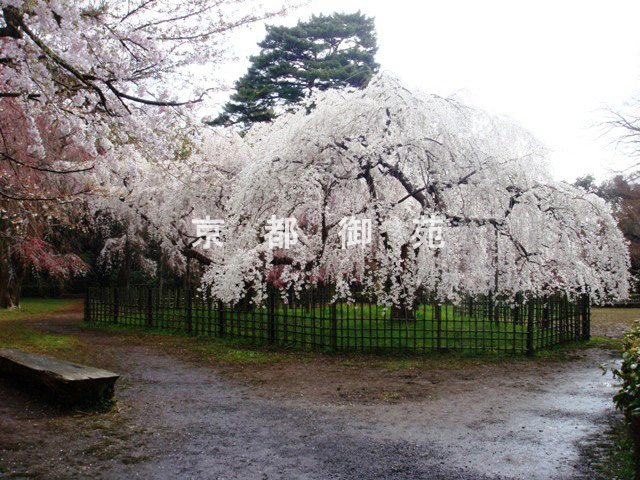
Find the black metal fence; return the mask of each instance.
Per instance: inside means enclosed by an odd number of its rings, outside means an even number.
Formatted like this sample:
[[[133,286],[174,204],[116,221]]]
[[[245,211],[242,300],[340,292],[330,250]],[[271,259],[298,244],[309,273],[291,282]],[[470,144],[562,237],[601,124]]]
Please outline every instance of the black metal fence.
[[[264,307],[258,308],[245,303],[233,307],[207,297],[199,292],[175,288],[161,290],[147,287],[119,288],[89,287],[86,294],[85,321],[148,328],[202,335],[244,338],[260,343],[277,344],[313,350],[422,352],[444,350],[523,352],[528,353],[579,340],[588,340],[590,335],[590,306],[586,294],[574,300],[559,296],[525,300],[512,304],[497,303],[490,296],[469,298],[457,305],[439,304],[423,295],[411,307],[394,308],[359,299],[352,303],[330,301],[332,296],[330,291],[312,290],[283,297],[279,292],[271,291]]]

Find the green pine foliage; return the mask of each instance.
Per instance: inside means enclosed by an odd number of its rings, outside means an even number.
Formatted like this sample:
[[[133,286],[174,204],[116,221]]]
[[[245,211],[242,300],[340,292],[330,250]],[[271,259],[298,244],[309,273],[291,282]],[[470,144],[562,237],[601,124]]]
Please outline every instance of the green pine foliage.
[[[216,125],[238,125],[245,129],[257,122],[270,121],[280,113],[301,102],[315,90],[350,87],[363,88],[379,67],[374,58],[377,51],[377,42],[374,23],[374,19],[358,12],[353,14],[339,14],[312,16],[309,21],[298,23],[295,27],[267,26],[267,36],[258,44],[262,51],[256,56],[251,57],[251,64],[247,73],[235,83],[235,92],[219,116],[209,123]]]

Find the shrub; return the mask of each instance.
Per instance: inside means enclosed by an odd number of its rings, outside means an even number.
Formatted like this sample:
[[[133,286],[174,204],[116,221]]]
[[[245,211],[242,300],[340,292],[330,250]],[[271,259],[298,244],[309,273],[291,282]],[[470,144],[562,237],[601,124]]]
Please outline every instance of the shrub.
[[[618,393],[613,397],[617,408],[623,412],[630,428],[635,450],[634,454],[636,467],[636,480],[640,480],[640,320],[637,320],[625,335],[622,357],[622,363],[619,369],[613,369],[614,378],[621,380],[621,387]]]

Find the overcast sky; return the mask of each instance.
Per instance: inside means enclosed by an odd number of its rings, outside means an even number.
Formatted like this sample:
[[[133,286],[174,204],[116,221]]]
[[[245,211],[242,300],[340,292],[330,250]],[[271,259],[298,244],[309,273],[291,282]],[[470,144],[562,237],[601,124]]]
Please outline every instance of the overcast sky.
[[[293,11],[288,18],[275,19],[270,23],[291,25],[313,13],[352,12],[359,10],[375,18],[379,48],[377,59],[383,70],[391,71],[411,87],[442,96],[460,92],[475,105],[495,113],[509,115],[531,131],[549,147],[552,172],[557,178],[572,181],[578,176],[592,173],[602,180],[623,164],[624,158],[607,139],[599,138],[602,130],[596,126],[605,118],[604,107],[618,107],[640,93],[640,36],[638,32],[640,2],[628,0],[605,1],[549,1],[445,0],[431,1],[390,0],[310,0],[309,6]],[[246,71],[249,55],[258,53],[256,42],[264,37],[264,26],[258,25],[231,38],[238,60],[224,69],[226,78],[232,82]]]

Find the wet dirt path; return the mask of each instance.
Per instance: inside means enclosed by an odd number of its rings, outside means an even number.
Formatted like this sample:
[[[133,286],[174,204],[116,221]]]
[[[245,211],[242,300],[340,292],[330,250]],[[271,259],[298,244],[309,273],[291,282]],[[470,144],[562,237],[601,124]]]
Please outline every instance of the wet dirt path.
[[[528,365],[517,371],[504,372],[499,376],[479,374],[476,378],[453,380],[443,393],[430,400],[362,408],[345,407],[344,414],[356,418],[369,419],[383,435],[390,439],[410,439],[420,444],[428,444],[437,450],[446,452],[446,464],[469,467],[482,474],[522,479],[549,479],[580,478],[583,470],[579,456],[581,442],[601,429],[602,418],[613,410],[611,399],[615,390],[608,377],[603,377],[597,363],[609,360],[609,353],[593,349],[584,352],[569,365],[557,366],[553,373],[542,372],[535,366]]]
[[[58,413],[7,382],[0,383],[0,478],[291,479],[569,479],[586,478],[577,467],[580,442],[601,429],[601,418],[611,412],[613,387],[597,365],[611,360],[611,353],[600,349],[579,350],[570,362],[533,362],[479,366],[455,372],[381,371],[360,372],[352,368],[323,362],[277,365],[246,374],[222,375],[218,370],[145,345],[133,345],[117,335],[79,328],[72,320],[42,326],[52,331],[76,335],[95,350],[95,361],[122,374],[117,390],[119,412],[98,415],[73,415]],[[390,385],[405,395],[388,398],[374,394],[372,385]]]
[[[612,397],[616,389],[608,373],[605,377],[599,365],[612,366],[615,360],[611,352],[596,348],[575,351],[567,361],[540,361],[470,367],[462,371],[438,372],[407,371],[398,376],[420,394],[396,401],[379,402],[365,382],[357,382],[358,370],[332,366],[320,370],[312,365],[304,377],[311,380],[296,382],[293,394],[277,386],[279,377],[291,381],[298,367],[284,366],[277,375],[263,376],[258,392],[272,400],[364,424],[374,431],[377,438],[384,438],[390,441],[406,441],[429,448],[439,453],[441,464],[496,478],[533,479],[565,479],[592,478],[580,457],[581,446],[605,428],[608,417],[614,414]],[[349,390],[349,375],[353,376],[359,388]],[[475,478],[466,473],[454,478]],[[382,383],[392,383],[395,379],[383,379]]]

